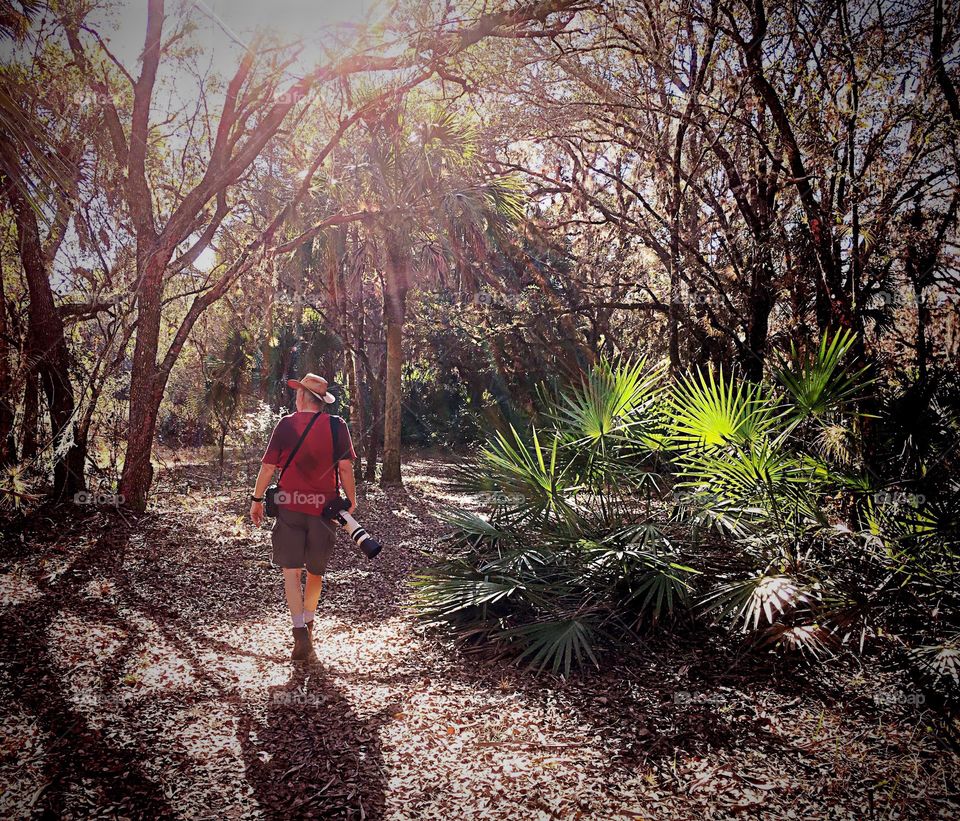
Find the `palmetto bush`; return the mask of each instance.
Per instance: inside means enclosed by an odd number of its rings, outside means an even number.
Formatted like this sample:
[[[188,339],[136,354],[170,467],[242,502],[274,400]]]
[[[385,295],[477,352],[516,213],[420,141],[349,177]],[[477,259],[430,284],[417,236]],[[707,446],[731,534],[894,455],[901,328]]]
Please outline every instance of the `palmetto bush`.
[[[454,626],[466,637],[497,642],[534,666],[568,671],[573,663],[596,662],[595,644],[630,641],[642,622],[672,619],[689,606],[689,578],[696,572],[682,562],[667,533],[655,523],[666,522],[665,507],[653,503],[662,495],[661,452],[666,435],[665,373],[642,362],[597,366],[580,387],[552,396],[544,394],[543,424],[523,435],[514,429],[491,437],[475,462],[461,470],[461,487],[487,496],[490,504],[487,518],[459,510],[446,515],[455,532],[453,544],[463,555],[434,568],[414,582],[421,615]]]
[[[662,368],[639,362],[599,363],[578,386],[541,396],[542,414],[528,432],[496,433],[461,472],[460,485],[488,500],[483,516],[465,511],[448,512],[456,556],[415,579],[417,607],[423,618],[450,626],[464,639],[496,645],[534,667],[568,671],[574,663],[599,663],[601,649],[634,642],[637,632],[655,624],[669,629],[695,618],[745,636],[753,645],[824,659],[845,645],[858,649],[882,634],[899,644],[916,664],[942,680],[956,677],[956,502],[910,499],[908,506],[887,504],[894,496],[873,477],[855,443],[862,439],[858,401],[872,383],[866,370],[849,361],[853,336],[839,333],[806,357],[793,350],[779,359],[770,384],[751,384],[723,372],[697,371],[671,383]]]

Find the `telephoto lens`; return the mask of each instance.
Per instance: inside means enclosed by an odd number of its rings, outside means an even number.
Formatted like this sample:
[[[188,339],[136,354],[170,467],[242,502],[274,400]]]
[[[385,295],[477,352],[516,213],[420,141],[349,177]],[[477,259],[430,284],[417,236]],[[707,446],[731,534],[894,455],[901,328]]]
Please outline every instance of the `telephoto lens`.
[[[323,516],[341,525],[353,540],[369,559],[375,558],[382,549],[382,545],[367,532],[347,511],[351,504],[348,499],[339,497],[330,501],[324,508]]]
[[[381,550],[382,546],[378,541],[368,534],[366,530],[346,511],[341,511],[337,519],[347,531],[350,536],[365,554],[369,559],[373,559]]]

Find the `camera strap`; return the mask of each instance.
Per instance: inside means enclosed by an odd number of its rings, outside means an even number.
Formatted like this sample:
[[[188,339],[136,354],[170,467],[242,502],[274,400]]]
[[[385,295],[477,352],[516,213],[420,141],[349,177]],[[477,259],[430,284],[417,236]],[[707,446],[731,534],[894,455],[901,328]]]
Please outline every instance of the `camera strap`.
[[[288,457],[281,471],[281,477],[291,463],[293,459],[306,437],[310,429],[319,416],[324,412],[321,410],[316,413],[310,420],[295,446]]]
[[[337,424],[340,420],[336,417],[330,414],[330,422],[332,446],[333,468],[337,496],[339,499],[340,493],[339,466],[340,457],[342,454],[338,442],[338,433],[339,425]]]

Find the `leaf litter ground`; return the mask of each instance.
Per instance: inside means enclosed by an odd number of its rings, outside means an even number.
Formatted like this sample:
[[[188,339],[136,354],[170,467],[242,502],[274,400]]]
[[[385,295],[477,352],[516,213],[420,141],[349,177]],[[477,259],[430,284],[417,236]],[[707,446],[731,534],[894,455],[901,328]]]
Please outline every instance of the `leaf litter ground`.
[[[409,613],[409,577],[444,554],[438,508],[476,503],[451,491],[449,458],[418,455],[406,464],[404,489],[362,489],[358,517],[387,547],[370,563],[342,534],[327,574],[315,629],[319,664],[300,669],[288,661],[291,637],[279,573],[269,562],[269,531],[253,529],[245,518],[252,465],[240,465],[223,480],[204,462],[167,465],[150,511],[140,517],[74,506],[44,509],[4,527],[0,574],[2,665],[0,669],[0,814],[4,817],[510,819],[959,818],[958,758],[928,705],[908,696],[916,690],[875,665],[840,664],[815,672],[768,658],[742,658],[716,634],[652,638],[629,657],[609,658],[602,672],[533,676],[488,653],[464,653],[417,623]]]

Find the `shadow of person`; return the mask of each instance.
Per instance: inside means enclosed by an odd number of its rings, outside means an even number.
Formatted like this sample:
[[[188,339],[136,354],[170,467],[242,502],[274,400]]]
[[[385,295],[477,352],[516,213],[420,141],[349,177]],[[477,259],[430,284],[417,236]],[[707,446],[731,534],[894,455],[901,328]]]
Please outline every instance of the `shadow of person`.
[[[381,818],[384,813],[385,776],[379,732],[393,708],[387,708],[365,720],[359,717],[353,707],[333,684],[321,664],[304,665],[290,663],[293,668],[289,681],[269,689],[266,703],[256,716],[247,705],[239,723],[238,730],[247,779],[264,814],[267,818]]]

